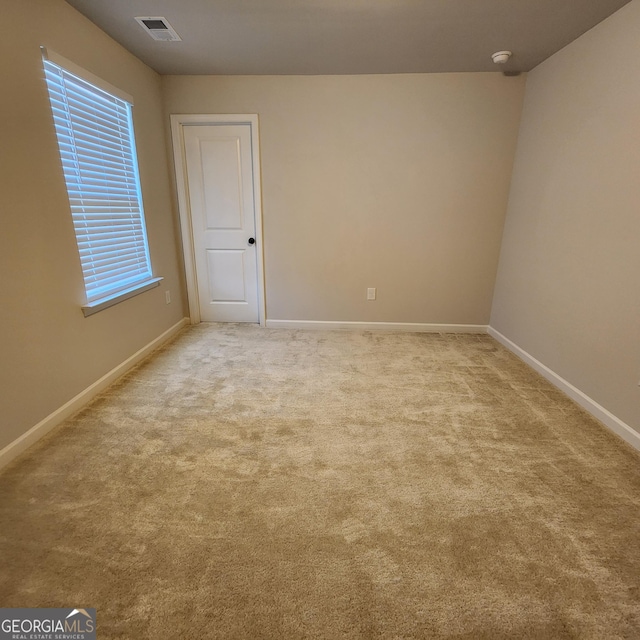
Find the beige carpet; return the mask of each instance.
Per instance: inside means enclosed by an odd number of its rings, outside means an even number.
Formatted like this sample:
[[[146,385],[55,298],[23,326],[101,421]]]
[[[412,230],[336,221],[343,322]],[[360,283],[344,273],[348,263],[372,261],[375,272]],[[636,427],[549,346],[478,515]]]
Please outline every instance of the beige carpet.
[[[640,456],[487,336],[267,330],[251,326],[200,326],[188,330],[0,475],[0,606],[96,607],[100,639],[299,638],[611,639],[640,637]]]

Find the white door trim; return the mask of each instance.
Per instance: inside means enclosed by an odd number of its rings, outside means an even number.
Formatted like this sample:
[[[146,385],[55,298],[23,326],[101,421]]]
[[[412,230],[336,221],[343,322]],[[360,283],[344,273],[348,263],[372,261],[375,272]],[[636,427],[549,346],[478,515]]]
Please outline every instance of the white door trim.
[[[198,125],[246,124],[250,125],[252,152],[252,166],[254,185],[254,201],[256,236],[259,324],[264,327],[266,322],[266,306],[265,295],[261,183],[258,114],[172,114],[170,117],[177,192],[184,259],[190,319],[192,324],[198,324],[201,320],[198,298],[198,292],[193,239],[191,214],[187,186],[184,134],[184,127]]]

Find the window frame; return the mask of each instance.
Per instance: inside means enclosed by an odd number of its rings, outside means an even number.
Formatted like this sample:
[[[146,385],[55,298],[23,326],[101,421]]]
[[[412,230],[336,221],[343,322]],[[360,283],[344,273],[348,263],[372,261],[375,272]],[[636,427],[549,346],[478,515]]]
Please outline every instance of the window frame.
[[[133,97],[51,50],[41,47],[43,61],[47,61],[61,68],[65,72],[91,85],[98,91],[107,93],[128,105],[127,110],[129,129],[129,147],[127,151],[132,158],[134,178],[126,184],[135,184],[137,211],[135,218],[140,224],[140,230],[137,236],[131,236],[141,238],[146,264],[148,268],[139,281],[118,283],[109,290],[92,296],[88,295],[88,284],[85,274],[85,268],[92,260],[91,256],[85,261],[80,258],[83,269],[83,283],[85,290],[85,304],[80,306],[85,316],[89,316],[158,286],[163,278],[153,276],[140,180],[132,114]],[[80,252],[80,238],[76,224],[76,215],[73,210],[66,173],[63,172],[71,212],[74,219],[74,233],[79,252]],[[58,126],[54,120],[54,125],[59,154],[62,153],[58,131]],[[50,105],[51,99],[49,82],[45,79]],[[138,265],[144,264],[139,260]]]

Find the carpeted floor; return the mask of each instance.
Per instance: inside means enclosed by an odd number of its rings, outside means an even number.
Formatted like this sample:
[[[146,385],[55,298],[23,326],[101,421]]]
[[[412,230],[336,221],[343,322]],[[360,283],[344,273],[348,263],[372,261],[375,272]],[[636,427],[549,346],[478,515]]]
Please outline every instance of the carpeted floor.
[[[480,639],[565,638],[605,639],[640,638],[640,456],[487,336],[392,333],[267,330],[252,326],[200,325],[187,331],[0,474],[0,607],[97,607],[99,639],[145,639],[450,638]]]

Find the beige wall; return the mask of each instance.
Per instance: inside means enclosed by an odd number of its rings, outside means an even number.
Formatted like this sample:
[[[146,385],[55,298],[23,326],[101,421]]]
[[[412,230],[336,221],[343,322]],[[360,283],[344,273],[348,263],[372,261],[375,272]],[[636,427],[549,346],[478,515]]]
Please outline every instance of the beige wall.
[[[488,320],[524,88],[524,78],[505,78],[500,73],[363,76],[279,76],[255,77],[163,76],[166,113],[259,113],[262,163],[267,315],[268,319],[487,324]],[[366,302],[365,288],[378,287],[378,301]]]
[[[175,224],[170,203],[159,77],[61,0],[3,1],[2,6],[3,35],[0,41],[0,82],[3,90],[0,105],[0,213],[3,222],[0,237],[0,330],[2,349],[0,360],[0,449],[9,443],[181,319],[183,312]],[[79,307],[84,301],[83,281],[43,73],[39,46],[43,44],[134,96],[134,116],[142,186],[154,274],[166,277],[160,287],[85,319]],[[174,303],[165,305],[164,290],[171,289]]]
[[[640,0],[635,0],[531,72],[528,81],[491,322],[492,326],[632,427],[640,432],[640,119]]]

